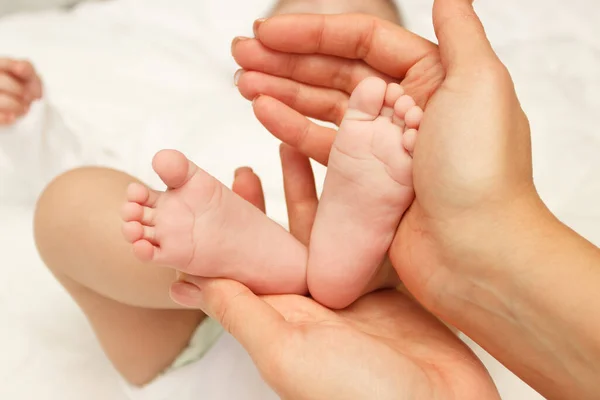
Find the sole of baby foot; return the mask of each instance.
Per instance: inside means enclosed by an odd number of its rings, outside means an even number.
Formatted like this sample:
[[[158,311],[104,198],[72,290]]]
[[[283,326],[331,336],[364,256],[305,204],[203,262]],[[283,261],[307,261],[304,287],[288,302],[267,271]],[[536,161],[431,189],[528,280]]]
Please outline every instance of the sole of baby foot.
[[[400,85],[387,83],[377,78],[368,78],[359,84],[351,96],[348,109],[332,149],[322,196],[312,233],[309,250],[308,281],[310,292],[316,300],[331,308],[344,308],[373,287],[374,280],[379,279],[380,266],[390,246],[401,218],[412,202],[414,195],[412,184],[412,158],[403,143],[409,144],[413,151],[422,113]]]

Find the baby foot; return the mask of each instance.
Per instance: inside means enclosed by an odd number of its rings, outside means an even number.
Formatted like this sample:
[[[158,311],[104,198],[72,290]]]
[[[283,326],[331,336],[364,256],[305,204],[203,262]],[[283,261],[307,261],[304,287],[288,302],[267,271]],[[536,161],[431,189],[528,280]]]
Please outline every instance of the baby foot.
[[[380,266],[388,250],[402,216],[414,199],[412,176],[412,155],[415,145],[417,132],[423,112],[398,84],[387,84],[379,78],[368,78],[359,84],[351,96],[346,114],[331,151],[324,188],[311,237],[307,275],[310,293],[318,301],[331,308],[345,308],[367,291],[375,289],[372,281],[386,275],[380,273]]]
[[[154,170],[168,187],[166,192],[153,191],[140,184],[132,184],[128,189],[128,201],[123,208],[123,231],[125,238],[133,244],[134,253],[140,260],[169,266],[191,275],[213,278],[227,278],[239,281],[258,294],[306,294],[306,248],[284,229],[189,160],[182,154],[173,150],[163,150],[156,155],[153,161]]]
[[[18,118],[27,114],[33,101],[40,99],[42,96],[42,83],[33,66],[28,62],[4,58],[0,58],[0,125],[9,125],[15,122]]]
[[[304,13],[319,14],[363,13],[386,19],[398,24],[401,20],[398,9],[393,1],[385,0],[372,0],[368,1],[360,0],[280,0],[271,13],[272,15],[283,14],[300,14]]]

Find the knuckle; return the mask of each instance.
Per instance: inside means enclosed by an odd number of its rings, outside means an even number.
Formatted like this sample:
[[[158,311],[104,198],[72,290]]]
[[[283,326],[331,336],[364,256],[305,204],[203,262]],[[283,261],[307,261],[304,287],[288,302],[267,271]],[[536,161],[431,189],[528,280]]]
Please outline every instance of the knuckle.
[[[303,127],[299,129],[298,134],[296,138],[296,147],[300,149],[304,149],[306,146],[310,136],[312,127],[311,123],[307,118],[303,125]]]
[[[302,98],[302,86],[298,84],[294,85],[290,88],[289,96],[287,100],[288,106],[293,109],[297,110]]]
[[[366,59],[369,55],[373,46],[373,42],[376,32],[378,28],[378,19],[372,18],[370,22],[368,27],[363,32],[356,43],[355,54],[358,59]]]
[[[348,100],[345,98],[340,98],[330,104],[325,111],[326,111],[326,115],[330,116],[331,120],[337,125],[341,123],[347,108],[347,104]]]
[[[296,55],[291,54],[287,56],[286,67],[285,69],[287,72],[285,77],[292,79],[296,76],[297,71],[300,58]]]
[[[344,63],[338,68],[333,77],[333,87],[349,92],[353,89],[351,87],[352,71],[352,66],[348,63]]]

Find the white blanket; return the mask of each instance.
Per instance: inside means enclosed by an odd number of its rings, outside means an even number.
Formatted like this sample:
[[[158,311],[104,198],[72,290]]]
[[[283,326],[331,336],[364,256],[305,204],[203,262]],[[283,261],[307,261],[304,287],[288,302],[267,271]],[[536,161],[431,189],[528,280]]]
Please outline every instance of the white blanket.
[[[0,282],[0,311],[2,318],[0,333],[0,399],[124,399],[124,392],[80,312],[47,272],[37,257],[31,235],[32,198],[50,175],[74,165],[95,162],[126,170],[149,182],[157,184],[148,165],[152,155],[158,148],[178,147],[222,181],[230,183],[235,166],[251,165],[264,180],[271,216],[283,221],[285,212],[278,168],[277,142],[254,120],[249,103],[241,98],[231,83],[235,66],[229,55],[230,39],[237,34],[250,35],[253,17],[262,16],[271,4],[268,0],[237,1],[159,0],[118,0],[96,4],[84,4],[74,11],[16,15],[0,21],[0,54],[28,57],[37,65],[46,83],[47,101],[56,108],[73,134],[59,128],[63,122],[42,103],[11,132],[0,132],[0,252],[3,256],[3,278]],[[493,43],[510,69],[533,128],[536,181],[545,200],[561,219],[600,245],[600,180],[592,174],[600,174],[599,96],[600,88],[600,4],[593,0],[541,0],[492,2],[480,1],[478,6]],[[525,400],[539,397],[474,345],[496,379],[504,398]],[[403,0],[409,28],[432,39],[430,19],[431,1]]]

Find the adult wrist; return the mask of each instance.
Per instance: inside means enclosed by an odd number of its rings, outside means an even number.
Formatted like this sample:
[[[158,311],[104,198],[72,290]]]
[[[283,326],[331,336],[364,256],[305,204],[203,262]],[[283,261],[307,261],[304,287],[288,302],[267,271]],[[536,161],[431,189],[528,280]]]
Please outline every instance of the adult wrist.
[[[510,217],[506,216],[486,238],[487,245],[470,254],[477,259],[470,261],[466,267],[454,269],[462,273],[460,279],[454,278],[444,298],[437,302],[435,312],[472,338],[523,379],[548,398],[587,398],[600,389],[595,377],[600,371],[596,361],[600,356],[600,339],[597,334],[600,329],[597,307],[600,302],[600,251],[556,219],[542,203],[532,203]]]

